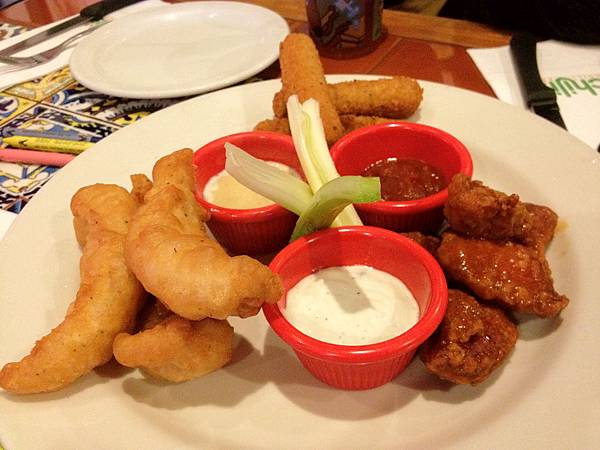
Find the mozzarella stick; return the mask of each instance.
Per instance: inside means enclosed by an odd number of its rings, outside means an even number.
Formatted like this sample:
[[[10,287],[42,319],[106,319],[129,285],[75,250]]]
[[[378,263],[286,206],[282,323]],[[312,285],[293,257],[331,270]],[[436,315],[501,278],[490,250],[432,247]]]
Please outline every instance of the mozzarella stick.
[[[344,132],[347,133],[366,126],[393,122],[396,120],[384,117],[362,116],[347,114],[345,115],[340,115],[341,122],[344,128]],[[256,131],[266,131],[277,132],[287,134],[291,134],[290,127],[287,118],[275,118],[263,120],[255,125],[254,129]]]
[[[323,122],[327,142],[331,145],[343,135],[344,130],[337,112],[333,104],[325,79],[322,65],[316,47],[308,35],[297,33],[292,33],[287,36],[280,46],[280,59],[282,87],[286,101],[289,96],[295,94],[302,103],[312,97],[319,102],[321,118]]]
[[[328,84],[329,93],[335,108],[339,115],[348,115],[385,117],[393,119],[404,119],[411,116],[418,108],[422,100],[422,89],[416,80],[402,75],[388,79],[370,80],[358,80]],[[273,110],[276,117],[287,117],[286,104],[288,93],[283,90],[276,93],[273,99]]]

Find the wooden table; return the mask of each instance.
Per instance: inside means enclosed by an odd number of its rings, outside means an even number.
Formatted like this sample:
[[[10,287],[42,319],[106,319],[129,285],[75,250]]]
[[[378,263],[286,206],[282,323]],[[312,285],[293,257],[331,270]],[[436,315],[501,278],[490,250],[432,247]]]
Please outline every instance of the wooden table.
[[[468,89],[492,96],[493,92],[468,55],[466,49],[470,47],[490,47],[508,44],[509,35],[482,25],[471,22],[413,14],[390,10],[385,10],[383,20],[387,33],[386,38],[375,51],[364,57],[341,60],[322,58],[326,74],[355,73],[390,75],[405,75],[420,79],[437,82]],[[22,2],[0,11],[0,21],[35,27],[75,14],[83,7],[98,0],[24,0]],[[287,20],[292,31],[307,32],[306,14],[303,0],[249,0],[244,2],[260,5],[276,11]],[[274,78],[279,76],[278,65],[274,64],[262,74],[262,78]],[[175,3],[184,0],[168,0]]]

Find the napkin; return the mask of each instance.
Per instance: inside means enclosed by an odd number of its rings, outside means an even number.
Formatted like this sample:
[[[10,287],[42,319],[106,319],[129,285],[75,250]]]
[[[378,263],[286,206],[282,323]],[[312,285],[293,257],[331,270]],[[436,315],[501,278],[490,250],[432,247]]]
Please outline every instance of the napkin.
[[[537,50],[538,65],[542,81],[556,91],[559,108],[568,131],[593,148],[600,150],[600,46],[585,46],[550,40],[538,43]],[[498,98],[503,101],[526,108],[517,75],[508,46],[484,49],[468,49],[467,51]]]
[[[61,53],[59,56],[48,62],[34,67],[2,74],[2,69],[6,64],[0,64],[0,90],[3,90],[11,86],[43,76],[68,65],[70,56],[76,44],[75,44]],[[73,28],[35,46],[20,52],[14,56],[29,56],[54,47],[74,35],[92,26],[88,23]],[[161,0],[145,0],[114,12],[106,16],[104,20],[109,22],[133,13],[169,4]],[[68,20],[74,16],[22,33],[15,37],[0,41],[0,50],[51,27],[61,22]]]

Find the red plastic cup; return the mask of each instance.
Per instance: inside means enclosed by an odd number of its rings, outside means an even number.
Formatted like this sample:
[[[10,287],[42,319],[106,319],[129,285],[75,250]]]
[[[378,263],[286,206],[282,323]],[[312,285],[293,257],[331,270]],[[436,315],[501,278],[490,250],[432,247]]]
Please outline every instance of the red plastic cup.
[[[234,254],[262,255],[278,251],[288,243],[297,219],[296,215],[276,204],[252,209],[234,209],[222,207],[208,202],[204,197],[204,189],[209,180],[225,168],[225,143],[229,142],[241,148],[248,153],[260,159],[282,163],[303,174],[291,136],[272,132],[244,132],[220,138],[205,145],[195,152],[194,159],[196,186],[195,196],[200,205],[210,212],[211,217],[207,224],[211,232],[219,243]]]
[[[277,304],[264,304],[262,308],[266,318],[272,328],[294,351],[304,367],[320,380],[336,388],[350,390],[370,389],[385,384],[400,374],[411,361],[418,347],[434,332],[441,322],[447,308],[448,296],[447,284],[442,270],[437,262],[427,251],[410,239],[385,229],[363,226],[325,229],[294,241],[277,254],[269,267],[282,278],[286,293],[300,281],[310,274],[327,267],[349,265],[367,265],[391,274],[405,283],[416,299],[420,310],[419,320],[413,327],[396,337],[382,342],[366,345],[353,346],[332,344],[315,339],[299,331],[283,315],[286,299],[285,295]]]
[[[468,150],[459,140],[442,130],[427,125],[405,122],[396,122],[387,124],[368,126],[354,131],[344,136],[333,145],[331,154],[340,175],[362,175],[367,168],[377,162],[391,158],[420,160],[435,168],[448,185],[455,174],[462,173],[471,176],[473,169],[472,159]],[[438,231],[444,219],[443,208],[449,195],[446,188],[439,192],[421,199],[405,201],[381,201],[369,203],[356,204],[355,207],[364,224],[390,229],[398,232],[419,231],[430,233]]]

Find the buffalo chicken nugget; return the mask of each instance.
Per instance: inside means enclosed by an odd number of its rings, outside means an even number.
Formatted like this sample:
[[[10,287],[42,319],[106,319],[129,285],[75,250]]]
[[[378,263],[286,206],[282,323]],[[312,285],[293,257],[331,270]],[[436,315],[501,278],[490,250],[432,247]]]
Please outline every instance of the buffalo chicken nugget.
[[[173,382],[182,382],[196,378],[221,368],[231,360],[233,348],[233,328],[224,320],[205,319],[200,321],[191,321],[170,313],[167,318],[154,326],[133,335],[121,333],[114,340],[113,349],[116,360],[122,365],[134,368],[140,368],[153,377]]]
[[[450,289],[449,294],[447,311],[440,327],[420,348],[420,357],[427,369],[442,379],[459,384],[477,384],[487,379],[492,372],[503,363],[514,347],[518,336],[517,326],[499,309],[479,304],[474,298],[458,290]]]
[[[494,302],[512,310],[544,317],[555,316],[569,304],[569,299],[555,291],[549,265],[543,255],[536,249],[508,241],[504,242],[465,238],[450,232],[445,232],[437,252],[440,264],[449,278],[464,285],[481,300]]]
[[[112,185],[97,185],[79,190],[72,200],[73,213],[79,218],[76,222],[81,228],[78,235],[85,243],[80,262],[80,286],[75,299],[62,323],[36,343],[30,354],[19,362],[6,364],[0,373],[0,386],[13,393],[26,394],[56,391],[68,385],[94,368],[107,362],[112,358],[112,342],[118,333],[131,330],[145,297],[144,290],[125,264],[124,253],[125,234],[104,228],[106,226],[123,231],[122,225],[127,223],[133,210],[133,200],[125,189]],[[103,214],[98,214],[98,210],[103,210]]]
[[[280,45],[280,51],[281,81],[285,99],[292,95],[297,95],[300,103],[312,98],[318,101],[320,108],[320,115],[322,120],[327,142],[331,145],[335,142],[345,133],[337,112],[331,99],[318,52],[311,38],[305,34],[290,33]]]
[[[456,174],[448,187],[448,199],[444,209],[445,216],[450,226],[453,230],[470,237],[498,240],[521,239],[525,225],[530,219],[529,213],[516,194],[508,195],[485,186],[482,182],[471,180],[466,174]]]
[[[169,309],[180,316],[192,320],[207,318],[224,319],[231,315],[246,317],[256,315],[263,302],[277,302],[284,291],[280,278],[266,266],[247,256],[230,257],[220,245],[208,236],[204,223],[208,216],[206,212],[196,201],[193,195],[193,183],[192,150],[185,149],[167,156],[158,161],[153,171],[154,187],[145,195],[145,203],[138,209],[131,222],[126,244],[126,258],[129,266],[148,292],[154,295]]]

